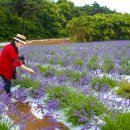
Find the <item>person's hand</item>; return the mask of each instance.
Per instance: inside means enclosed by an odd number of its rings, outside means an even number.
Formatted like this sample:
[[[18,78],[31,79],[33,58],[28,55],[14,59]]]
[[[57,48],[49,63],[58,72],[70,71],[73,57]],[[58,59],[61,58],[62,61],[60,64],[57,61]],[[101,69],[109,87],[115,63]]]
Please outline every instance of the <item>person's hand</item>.
[[[36,72],[32,69],[28,67],[23,64],[22,63],[21,68],[31,73],[35,73]]]
[[[31,69],[27,70],[31,73],[35,73],[33,69]]]

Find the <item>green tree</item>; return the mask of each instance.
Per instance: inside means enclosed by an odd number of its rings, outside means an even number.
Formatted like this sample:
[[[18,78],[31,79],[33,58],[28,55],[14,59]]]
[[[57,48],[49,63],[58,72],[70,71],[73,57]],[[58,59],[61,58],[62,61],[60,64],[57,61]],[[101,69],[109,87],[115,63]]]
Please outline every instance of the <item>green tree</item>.
[[[31,0],[12,0],[11,4],[14,10],[15,9],[17,13],[17,14],[23,18],[23,22],[22,27],[23,31],[22,31],[24,35],[25,31],[25,19],[30,18],[34,18],[37,10],[38,10],[38,6],[39,7],[37,2],[35,2]]]

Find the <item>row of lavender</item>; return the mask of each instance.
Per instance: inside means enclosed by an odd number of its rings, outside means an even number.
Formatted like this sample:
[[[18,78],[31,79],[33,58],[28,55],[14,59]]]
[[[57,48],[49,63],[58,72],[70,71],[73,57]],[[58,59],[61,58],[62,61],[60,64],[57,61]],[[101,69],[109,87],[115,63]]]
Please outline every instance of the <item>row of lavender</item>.
[[[26,64],[34,68],[36,73],[30,76],[25,72],[19,73],[18,79],[14,84],[20,84],[27,89],[28,88],[32,88],[29,94],[23,93],[25,98],[28,94],[33,98],[41,99],[46,96],[46,108],[52,113],[59,110],[63,110],[67,121],[77,126],[82,126],[77,129],[110,129],[110,126],[113,130],[121,127],[124,129],[129,129],[127,124],[130,118],[130,112],[129,114],[130,106],[130,83],[127,81],[125,81],[125,77],[130,75],[130,41],[113,41],[113,42],[79,43],[75,44],[57,45],[35,45],[26,47],[20,50],[20,54],[24,55],[26,59]],[[22,95],[17,92],[17,96]],[[121,123],[121,119],[126,120]]]

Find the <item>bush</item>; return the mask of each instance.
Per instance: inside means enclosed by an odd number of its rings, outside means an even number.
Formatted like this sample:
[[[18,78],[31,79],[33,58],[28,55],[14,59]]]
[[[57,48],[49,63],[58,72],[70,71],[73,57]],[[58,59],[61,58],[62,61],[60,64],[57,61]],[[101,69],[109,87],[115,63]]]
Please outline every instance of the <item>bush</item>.
[[[0,122],[0,130],[8,130],[8,127],[6,123],[4,123]]]
[[[113,117],[112,115],[112,117],[106,116],[105,119],[106,124],[101,127],[101,130],[130,130],[130,124],[129,126],[130,122],[130,112],[128,113],[123,113],[117,114],[117,115]]]
[[[113,80],[114,79],[109,78],[104,75],[102,78],[92,78],[91,83],[93,88],[98,91],[102,90],[104,87],[109,88],[113,88],[118,84],[117,81]]]
[[[30,77],[26,76],[27,77],[22,77],[21,80],[17,81],[19,80],[15,80],[14,82],[16,85],[20,85],[19,84],[23,87],[25,88],[29,88],[32,87],[33,89],[37,89],[39,87],[40,83],[39,79],[36,79],[32,81],[32,79]]]
[[[130,58],[124,57],[123,57],[119,63],[120,67],[121,73],[122,74],[130,75]]]
[[[91,57],[86,65],[87,66],[89,70],[95,70],[99,68],[98,61],[99,60],[97,54],[96,54]]]
[[[102,66],[101,65],[101,70],[106,73],[108,73],[112,70],[114,69],[114,63],[112,59],[110,58],[112,57],[107,56],[104,58],[104,62]]]
[[[74,64],[81,66],[83,65],[83,60],[80,58],[76,59],[76,60]]]
[[[130,83],[126,81],[121,81],[119,85],[119,89],[116,91],[117,95],[118,95],[125,98],[130,99]]]
[[[85,75],[86,77],[86,73],[84,72],[77,72],[71,69],[69,70],[64,71],[64,74],[62,75],[64,75],[71,78],[76,82],[78,82],[80,78],[84,77]]]
[[[49,66],[50,65],[46,66],[38,65],[38,66],[40,73],[41,73],[46,77],[50,76],[54,76],[55,74],[59,76],[62,75],[59,73],[61,72],[57,70]]]
[[[97,115],[99,115],[103,113],[105,109],[104,110],[104,105],[98,101],[99,100],[91,95],[88,95],[87,97],[82,93],[70,87],[64,86],[56,86],[52,88],[46,88],[48,89],[49,97],[50,100],[55,99],[59,102],[59,106],[61,109],[62,107],[64,111],[68,121],[73,123],[73,125],[85,124],[86,122],[90,121],[92,116]]]

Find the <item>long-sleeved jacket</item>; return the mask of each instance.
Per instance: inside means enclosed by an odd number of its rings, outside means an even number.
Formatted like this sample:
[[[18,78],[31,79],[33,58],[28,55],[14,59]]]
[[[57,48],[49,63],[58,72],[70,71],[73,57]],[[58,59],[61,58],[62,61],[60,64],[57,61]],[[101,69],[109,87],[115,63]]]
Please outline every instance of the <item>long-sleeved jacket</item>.
[[[17,66],[21,66],[22,64],[20,60],[18,58],[18,54],[15,48],[12,44],[8,44],[8,45],[4,47],[0,55],[0,75],[2,75],[9,80],[13,79],[12,78],[12,75],[14,71]]]

